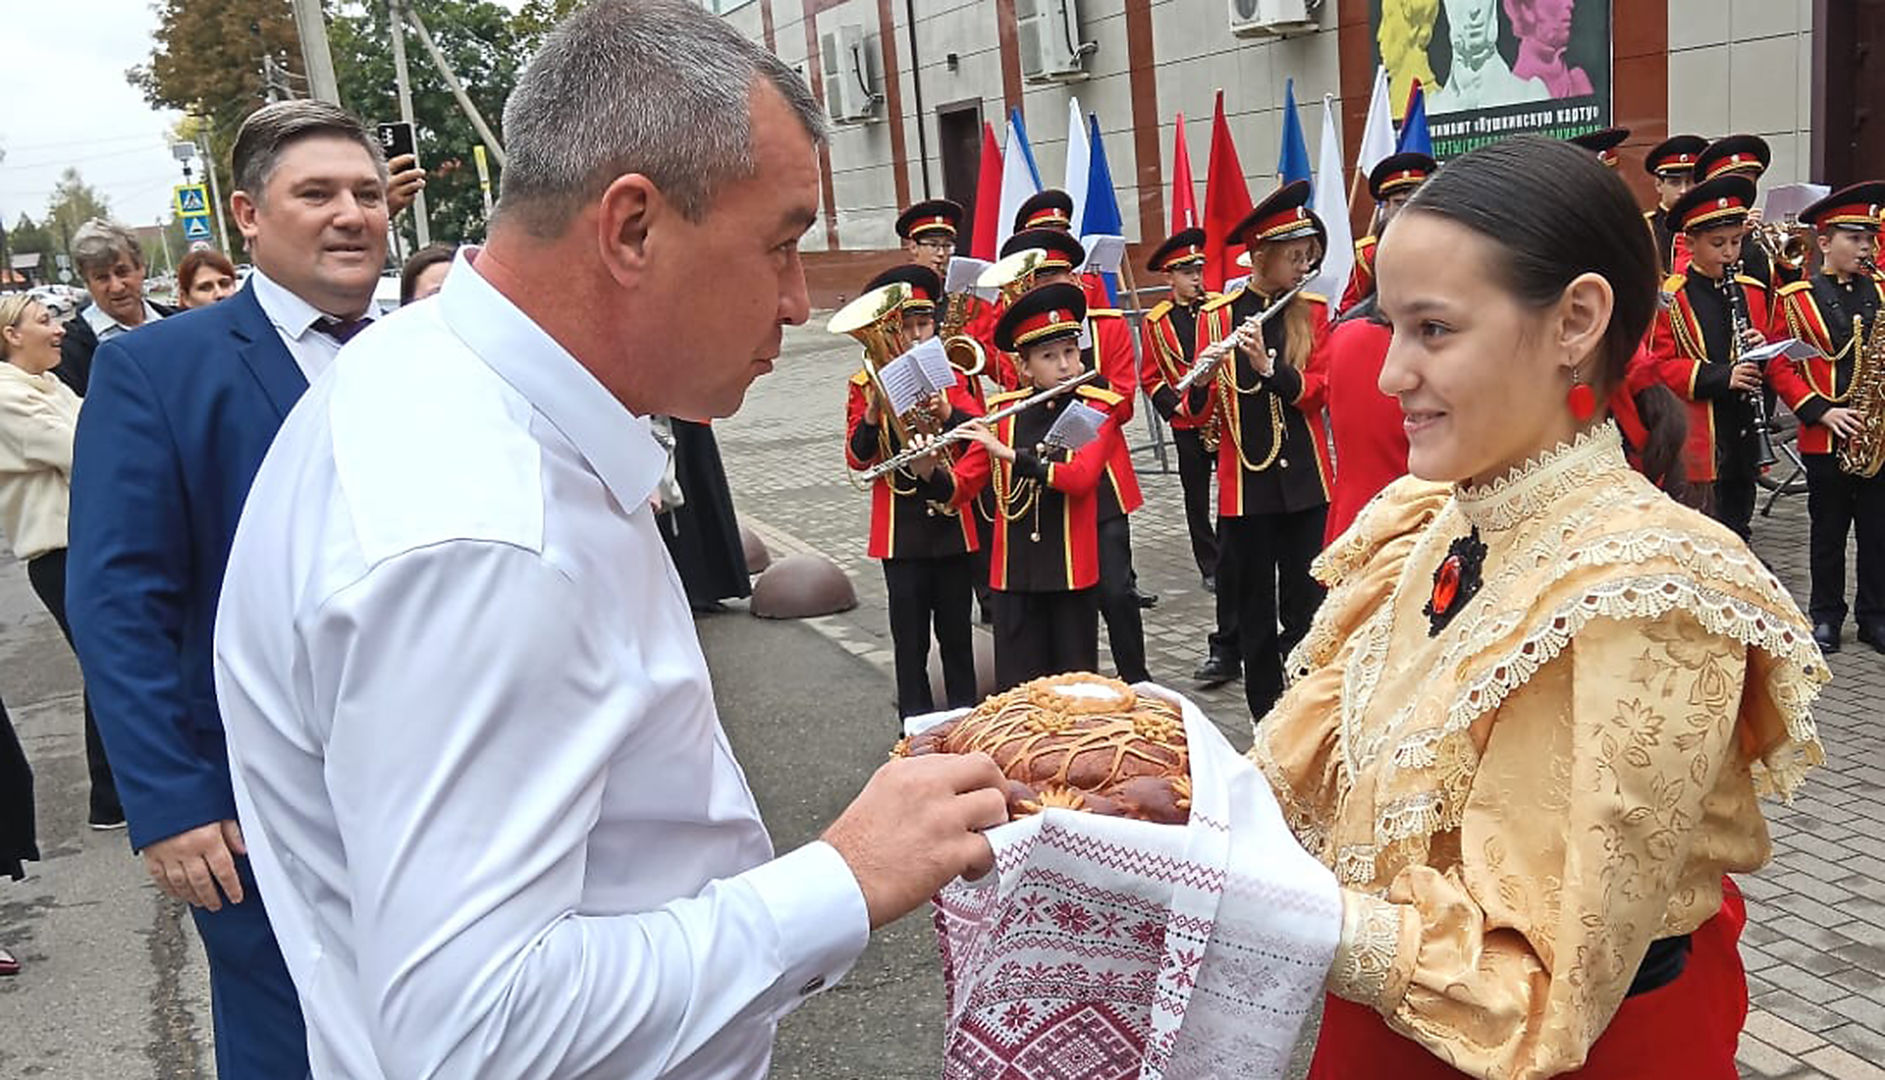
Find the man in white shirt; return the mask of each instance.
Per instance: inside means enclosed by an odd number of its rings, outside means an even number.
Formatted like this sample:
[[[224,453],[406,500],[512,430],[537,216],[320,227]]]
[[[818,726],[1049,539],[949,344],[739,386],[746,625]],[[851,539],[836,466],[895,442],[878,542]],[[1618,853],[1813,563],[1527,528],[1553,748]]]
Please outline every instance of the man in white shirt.
[[[719,725],[689,609],[648,507],[665,463],[646,416],[729,416],[779,353],[782,327],[809,315],[797,240],[818,218],[820,109],[792,70],[690,2],[597,0],[553,33],[522,78],[504,113],[510,161],[487,248],[461,255],[435,300],[393,313],[347,348],[287,421],[256,478],[231,555],[216,630],[217,687],[248,844],[306,1014],[315,1077],[763,1077],[777,1019],[848,970],[873,929],[914,909],[948,879],[985,872],[991,855],[978,830],[1006,820],[999,773],[986,757],[909,759],[885,765],[820,840],[777,858]]]

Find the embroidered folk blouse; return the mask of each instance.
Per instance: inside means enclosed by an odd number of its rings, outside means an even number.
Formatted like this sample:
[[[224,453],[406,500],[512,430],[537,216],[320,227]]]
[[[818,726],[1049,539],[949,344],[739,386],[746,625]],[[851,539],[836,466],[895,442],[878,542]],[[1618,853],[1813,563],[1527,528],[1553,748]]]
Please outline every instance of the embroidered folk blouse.
[[[1546,1077],[1577,1068],[1616,1012],[1652,940],[1692,932],[1721,906],[1720,875],[1757,869],[1771,853],[1756,794],[1790,792],[1820,753],[1808,706],[1829,673],[1803,617],[1771,573],[1728,531],[1669,499],[1627,465],[1615,427],[1605,424],[1480,490],[1403,479],[1388,487],[1314,566],[1331,591],[1290,665],[1296,681],[1259,729],[1251,755],[1269,779],[1300,842],[1333,870],[1344,891],[1344,929],[1329,983],[1332,993],[1377,1009],[1391,1026],[1461,1071],[1485,1078]],[[1449,544],[1476,529],[1486,548],[1480,589],[1434,634],[1424,611]]]

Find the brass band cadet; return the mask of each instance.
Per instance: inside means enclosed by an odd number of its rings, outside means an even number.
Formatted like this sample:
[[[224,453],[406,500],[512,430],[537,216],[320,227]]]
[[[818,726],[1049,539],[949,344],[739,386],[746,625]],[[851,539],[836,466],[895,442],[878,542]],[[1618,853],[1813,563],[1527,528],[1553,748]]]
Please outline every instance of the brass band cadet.
[[[1665,276],[1674,272],[1677,238],[1680,234],[1669,222],[1669,211],[1694,184],[1694,171],[1696,160],[1709,143],[1702,136],[1691,134],[1678,134],[1667,139],[1650,150],[1645,157],[1644,167],[1654,181],[1658,205],[1643,214],[1655,241],[1662,272]]]
[[[928,458],[908,472],[890,472],[873,481],[868,557],[882,560],[893,649],[899,717],[919,715],[936,709],[928,673],[929,646],[932,628],[939,648],[948,707],[972,706],[978,698],[970,612],[978,538],[971,509],[924,497],[922,474],[935,463]],[[883,404],[868,372],[860,371],[849,380],[847,404],[847,460],[853,469],[864,470],[905,448],[883,414]],[[882,273],[865,287],[866,292],[894,282],[909,285],[909,299],[903,304],[903,327],[912,342],[926,341],[934,335],[934,307],[942,285],[934,271],[913,262]],[[947,412],[947,423],[959,422],[981,412],[961,384],[932,408]]]
[[[1772,372],[1773,384],[1801,422],[1798,444],[1807,472],[1809,491],[1811,596],[1809,608],[1814,637],[1824,653],[1837,653],[1847,612],[1845,558],[1848,534],[1857,532],[1857,592],[1855,610],[1859,641],[1885,653],[1885,478],[1843,470],[1836,453],[1885,420],[1858,385],[1864,346],[1885,309],[1885,293],[1875,267],[1885,182],[1866,182],[1833,193],[1804,210],[1800,220],[1814,229],[1822,260],[1820,273],[1780,289],[1779,306],[1788,333],[1817,348],[1819,355],[1797,364],[1776,364]],[[1881,358],[1869,358],[1875,372]]]
[[[1379,237],[1412,194],[1437,168],[1436,160],[1426,154],[1409,151],[1391,155],[1377,163],[1368,176],[1369,191],[1376,204],[1373,227],[1369,235],[1356,242],[1354,269],[1338,309],[1344,313],[1375,292],[1374,257]]]

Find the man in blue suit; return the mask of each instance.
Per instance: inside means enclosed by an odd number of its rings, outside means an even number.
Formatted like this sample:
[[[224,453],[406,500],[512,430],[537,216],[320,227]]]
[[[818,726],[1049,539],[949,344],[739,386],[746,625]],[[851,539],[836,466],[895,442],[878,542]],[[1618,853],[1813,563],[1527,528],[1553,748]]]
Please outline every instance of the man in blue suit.
[[[210,961],[217,1067],[224,1080],[293,1078],[308,1074],[306,1039],[297,997],[247,865],[210,668],[212,634],[227,555],[251,482],[283,419],[307,387],[365,320],[386,253],[386,167],[375,142],[355,118],[324,102],[294,101],[265,106],[244,122],[233,149],[234,215],[256,270],[237,297],[112,339],[97,351],[74,449],[67,598],[75,644],[126,810],[130,838],[160,890],[190,904]]]

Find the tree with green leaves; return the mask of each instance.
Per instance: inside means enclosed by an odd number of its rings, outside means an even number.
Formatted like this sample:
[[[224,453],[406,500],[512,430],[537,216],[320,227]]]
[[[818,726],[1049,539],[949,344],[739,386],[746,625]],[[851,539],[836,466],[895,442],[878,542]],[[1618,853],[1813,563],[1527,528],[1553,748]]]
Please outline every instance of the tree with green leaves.
[[[49,200],[44,224],[57,242],[57,250],[69,252],[71,240],[83,223],[95,218],[110,218],[109,200],[84,181],[76,167],[67,167],[62,173]]]

